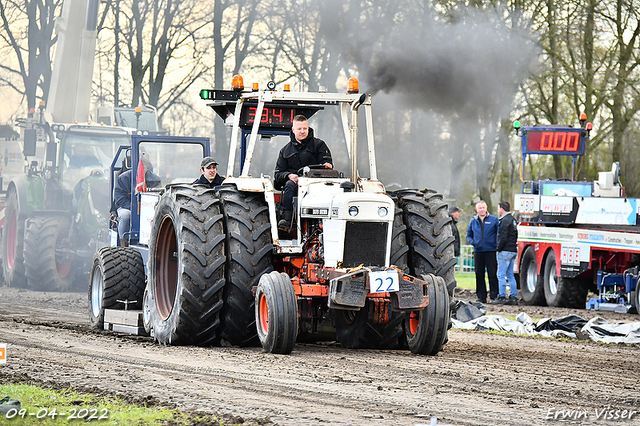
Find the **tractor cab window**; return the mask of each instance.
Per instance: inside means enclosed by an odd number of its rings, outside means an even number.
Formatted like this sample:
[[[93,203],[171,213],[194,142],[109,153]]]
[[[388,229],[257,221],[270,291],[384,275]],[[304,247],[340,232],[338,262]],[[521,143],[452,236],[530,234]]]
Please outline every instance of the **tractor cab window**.
[[[60,169],[62,173],[62,185],[64,192],[71,192],[79,182],[88,177],[100,177],[108,181],[108,171],[113,157],[117,151],[118,146],[122,145],[126,145],[130,143],[129,137],[125,134],[111,135],[99,134],[94,135],[87,133],[69,133],[64,136],[62,143],[62,149],[60,163]]]
[[[166,185],[178,183],[191,183],[198,178],[200,162],[204,156],[204,148],[201,144],[180,142],[182,143],[160,142],[155,141],[153,142],[142,142],[139,146],[139,157],[142,161],[145,168],[145,172],[150,171],[159,177],[161,183],[153,188],[149,188],[150,190],[164,188]]]

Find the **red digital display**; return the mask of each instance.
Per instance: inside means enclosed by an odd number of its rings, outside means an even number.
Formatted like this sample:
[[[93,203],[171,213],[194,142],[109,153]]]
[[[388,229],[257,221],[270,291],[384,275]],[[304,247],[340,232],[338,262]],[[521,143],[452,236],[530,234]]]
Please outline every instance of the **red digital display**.
[[[525,144],[523,148],[524,153],[548,154],[565,155],[582,155],[584,152],[584,136],[581,129],[577,129],[573,130],[565,129],[556,130],[552,129],[548,130],[535,130],[529,129],[525,135]]]
[[[260,127],[271,127],[286,128],[291,127],[293,123],[293,119],[296,114],[295,108],[264,106],[262,112],[260,119]],[[255,106],[249,106],[243,110],[241,118],[241,125],[253,125],[256,117],[257,107]]]

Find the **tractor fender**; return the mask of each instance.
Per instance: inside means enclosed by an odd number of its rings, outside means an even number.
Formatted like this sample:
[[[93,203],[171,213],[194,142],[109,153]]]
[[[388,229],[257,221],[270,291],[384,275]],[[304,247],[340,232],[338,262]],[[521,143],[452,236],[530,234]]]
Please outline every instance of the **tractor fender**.
[[[236,177],[238,178],[230,177],[225,179],[223,184],[232,184],[236,186],[239,191],[244,192],[262,192],[273,191],[273,185],[268,177],[261,176],[260,178],[246,177]]]
[[[263,175],[259,178],[247,177],[229,177],[224,180],[223,185],[234,185],[240,192],[260,192],[264,193],[265,200],[269,211],[269,218],[271,226],[271,230],[272,240],[275,242],[279,241],[277,225],[276,202],[274,187],[269,177]]]

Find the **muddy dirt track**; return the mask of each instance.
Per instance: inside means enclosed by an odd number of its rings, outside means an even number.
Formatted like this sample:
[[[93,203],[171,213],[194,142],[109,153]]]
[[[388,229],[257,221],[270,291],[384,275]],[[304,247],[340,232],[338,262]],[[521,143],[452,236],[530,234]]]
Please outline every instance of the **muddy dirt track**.
[[[432,416],[438,417],[438,424],[467,425],[640,424],[640,347],[587,342],[497,335],[451,330],[444,350],[435,357],[417,356],[407,351],[346,350],[335,344],[298,344],[292,354],[287,356],[266,354],[259,348],[231,348],[165,347],[156,345],[151,338],[120,335],[91,330],[88,325],[86,293],[40,293],[0,287],[0,343],[7,343],[7,364],[0,367],[0,381],[20,381],[55,387],[70,386],[78,390],[121,396],[135,402],[173,406],[182,410],[224,415],[226,419],[247,424],[312,425],[407,425],[428,424]],[[640,321],[637,315],[518,306],[490,307],[490,313],[511,314],[526,312],[531,316],[556,318],[574,312],[586,318],[601,316],[613,322]]]

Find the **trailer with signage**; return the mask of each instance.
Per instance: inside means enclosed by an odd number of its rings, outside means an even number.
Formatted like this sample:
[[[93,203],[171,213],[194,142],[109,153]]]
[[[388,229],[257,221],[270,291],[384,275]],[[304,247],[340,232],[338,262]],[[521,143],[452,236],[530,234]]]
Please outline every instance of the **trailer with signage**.
[[[518,214],[518,255],[515,268],[519,276],[520,296],[525,304],[565,307],[577,307],[624,312],[638,309],[640,292],[635,290],[640,273],[640,222],[638,216],[638,199],[627,197],[619,179],[619,163],[614,163],[610,172],[599,172],[599,179],[593,182],[576,181],[575,168],[578,157],[583,154],[592,127],[583,113],[580,127],[566,127],[552,126],[521,127],[517,121],[514,126],[521,137],[522,149],[522,191],[514,198],[514,209]],[[568,155],[572,157],[572,179],[546,180],[524,180],[526,155],[538,155]],[[586,300],[589,290],[598,296]]]

